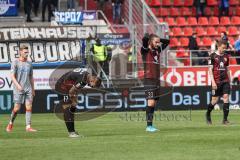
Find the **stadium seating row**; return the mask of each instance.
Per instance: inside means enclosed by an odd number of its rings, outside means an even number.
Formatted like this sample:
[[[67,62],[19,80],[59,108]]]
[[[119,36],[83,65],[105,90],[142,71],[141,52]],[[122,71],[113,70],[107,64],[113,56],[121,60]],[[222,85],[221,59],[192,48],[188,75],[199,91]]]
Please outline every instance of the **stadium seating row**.
[[[197,22],[197,20],[196,17],[189,17],[186,19],[185,17],[181,17],[173,18],[175,17],[159,18],[160,23],[161,22],[167,22],[170,27],[179,26],[179,27],[184,26],[216,26],[223,25],[221,26],[236,25],[240,25],[240,16],[234,16],[230,18],[228,17],[220,17],[222,18],[214,17],[210,17],[209,19],[206,17],[199,17]]]
[[[170,41],[170,46],[171,48],[182,47],[186,47],[187,49],[189,42],[189,38],[184,37],[178,38],[174,37],[172,38],[171,36]],[[201,38],[197,38],[197,42],[199,47],[208,47],[208,49],[211,45],[213,41],[213,39],[209,37],[205,37]],[[229,37],[229,40],[231,44],[234,44],[235,41],[233,37]]]
[[[194,29],[191,27],[183,27],[185,28],[175,27],[170,29],[170,36],[176,37],[181,36],[191,36],[193,32],[196,32],[198,36],[219,36],[221,32],[225,31],[226,32],[231,36],[235,36],[239,35],[239,29],[235,26],[231,26],[227,28],[225,27],[197,27]]]
[[[183,7],[181,6],[189,7],[193,6],[193,4],[194,0],[145,0],[149,6],[154,7],[164,6],[167,7],[173,6],[178,7]],[[207,0],[207,5],[210,6],[218,6],[218,0]],[[238,0],[229,0],[230,7],[231,6],[239,5],[240,3]]]
[[[194,7],[190,8],[186,7],[176,8],[177,7],[166,8],[160,7],[162,8],[151,8],[151,9],[156,16],[159,17],[166,17],[170,16],[174,17],[181,16],[196,16],[196,8]],[[218,7],[214,7],[213,9],[209,7],[206,7],[205,10],[204,15],[207,16],[219,16],[219,9]],[[229,16],[235,16],[233,15],[240,16],[240,7],[230,7],[229,12]]]

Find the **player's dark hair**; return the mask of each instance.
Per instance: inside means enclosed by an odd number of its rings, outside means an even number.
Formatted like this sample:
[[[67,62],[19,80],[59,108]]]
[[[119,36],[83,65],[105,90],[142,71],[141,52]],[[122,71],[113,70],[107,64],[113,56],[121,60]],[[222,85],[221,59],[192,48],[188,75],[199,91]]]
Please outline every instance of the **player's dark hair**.
[[[151,41],[155,38],[159,38],[159,36],[155,34],[150,34],[149,39]]]
[[[100,87],[102,82],[102,80],[98,77],[96,77],[96,83],[95,87]]]
[[[228,42],[225,40],[221,40],[219,41],[218,42],[218,46],[220,46],[224,44],[225,45],[227,45]]]
[[[225,31],[220,32],[224,34],[224,36],[228,36],[227,35],[226,31]]]

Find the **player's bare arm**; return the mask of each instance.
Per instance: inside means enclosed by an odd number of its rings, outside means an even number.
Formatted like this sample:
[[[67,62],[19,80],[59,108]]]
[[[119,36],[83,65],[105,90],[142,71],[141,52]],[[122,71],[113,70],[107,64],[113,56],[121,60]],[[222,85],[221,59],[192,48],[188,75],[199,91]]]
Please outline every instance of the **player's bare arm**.
[[[69,95],[70,97],[74,97],[78,95],[77,94],[78,89],[74,84],[69,91]]]
[[[31,83],[32,91],[32,95],[35,96],[35,94],[34,81],[33,76],[30,77],[31,81],[30,79]]]
[[[217,89],[217,86],[213,76],[213,72],[212,69],[213,71],[213,66],[211,65],[209,65],[209,73],[211,80],[212,85],[212,89],[215,90]]]
[[[18,91],[22,91],[24,89],[22,87],[18,82],[16,78],[15,74],[11,74],[11,78],[14,85],[17,87]]]

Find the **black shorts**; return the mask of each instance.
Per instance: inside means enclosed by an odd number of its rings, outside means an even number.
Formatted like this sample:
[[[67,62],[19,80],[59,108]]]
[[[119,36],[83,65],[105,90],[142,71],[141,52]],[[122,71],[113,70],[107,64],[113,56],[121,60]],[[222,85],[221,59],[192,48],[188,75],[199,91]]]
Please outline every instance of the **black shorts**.
[[[225,94],[230,94],[230,83],[226,82],[227,83],[222,83],[217,85],[217,89],[216,90],[212,90],[212,96],[215,97],[223,96]]]
[[[153,99],[158,100],[159,98],[160,89],[160,85],[158,81],[158,80],[145,79],[144,82],[144,87],[146,99]]]

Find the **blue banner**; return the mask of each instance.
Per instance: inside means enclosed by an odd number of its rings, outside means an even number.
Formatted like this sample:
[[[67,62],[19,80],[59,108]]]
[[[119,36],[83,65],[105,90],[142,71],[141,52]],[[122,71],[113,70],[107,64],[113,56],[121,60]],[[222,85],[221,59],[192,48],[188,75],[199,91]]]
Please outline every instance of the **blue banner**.
[[[58,23],[63,24],[82,24],[82,21],[85,20],[95,20],[96,18],[96,12],[94,11],[89,11],[87,12],[54,12],[55,17],[55,21]]]
[[[17,16],[18,14],[18,9],[16,3],[17,5],[17,0],[0,0],[0,16]]]

